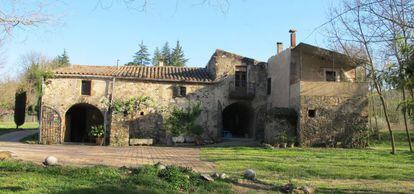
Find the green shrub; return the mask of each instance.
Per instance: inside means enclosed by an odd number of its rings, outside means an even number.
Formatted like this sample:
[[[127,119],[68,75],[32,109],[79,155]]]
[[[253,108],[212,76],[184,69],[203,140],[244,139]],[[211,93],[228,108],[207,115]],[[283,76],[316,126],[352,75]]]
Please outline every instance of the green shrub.
[[[103,137],[104,135],[104,129],[103,125],[99,125],[95,126],[92,126],[89,134],[91,135],[89,136],[96,137]]]
[[[176,107],[172,107],[172,109],[169,116],[166,120],[166,129],[170,131],[174,136],[178,136],[184,134],[194,134],[194,131],[195,132],[201,135],[203,131],[202,127],[196,124],[196,121],[200,115],[202,110],[201,109],[201,104],[199,103],[195,103],[197,104],[190,103],[189,107],[186,109]]]
[[[168,182],[169,184],[170,189],[179,191],[182,190],[187,191],[190,187],[190,178],[188,174],[185,173],[189,171],[187,171],[182,168],[174,166],[168,166],[168,167],[162,170],[158,173],[158,176],[162,179]]]

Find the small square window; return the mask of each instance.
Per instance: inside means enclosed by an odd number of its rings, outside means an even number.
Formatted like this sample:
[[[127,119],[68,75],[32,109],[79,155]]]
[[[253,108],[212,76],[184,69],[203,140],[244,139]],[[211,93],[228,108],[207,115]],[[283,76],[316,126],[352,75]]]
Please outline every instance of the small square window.
[[[309,109],[308,112],[308,117],[313,118],[316,116],[316,110],[314,109]]]
[[[180,91],[180,95],[181,97],[185,97],[186,95],[186,87],[181,86],[180,88],[179,86]]]
[[[176,97],[185,97],[186,95],[186,87],[184,86],[174,86],[173,89],[173,95],[174,99]]]
[[[91,95],[91,81],[89,80],[82,80],[81,89],[81,94],[84,95]]]
[[[325,73],[326,81],[330,81],[332,82],[336,81],[336,72],[334,71],[325,71]]]

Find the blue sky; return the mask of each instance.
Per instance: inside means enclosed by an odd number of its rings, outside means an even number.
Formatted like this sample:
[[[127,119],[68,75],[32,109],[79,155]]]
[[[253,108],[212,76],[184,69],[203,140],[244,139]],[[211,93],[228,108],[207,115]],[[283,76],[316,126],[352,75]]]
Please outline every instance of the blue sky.
[[[6,66],[0,72],[6,72],[13,76],[19,71],[18,66],[21,56],[32,51],[41,53],[50,57],[54,57],[67,49],[72,64],[93,65],[115,65],[118,58],[121,64],[128,63],[142,40],[149,47],[151,54],[156,46],[161,47],[168,40],[172,46],[179,39],[188,59],[188,66],[205,66],[213,52],[218,48],[256,59],[265,61],[276,52],[276,42],[282,41],[286,48],[289,44],[289,29],[293,27],[297,29],[297,36],[298,42],[304,42],[326,47],[324,38],[319,31],[309,36],[314,29],[327,20],[327,11],[334,0],[229,0],[230,4],[217,5],[220,0],[213,0],[212,4],[198,5],[203,0],[151,0],[145,11],[138,11],[123,4],[121,0],[101,0],[105,6],[97,6],[97,0],[82,1],[57,1],[53,4],[46,7],[46,11],[54,15],[58,21],[36,29],[22,30],[15,31],[15,36],[4,45],[4,50]],[[137,4],[131,6],[139,7],[139,0]],[[228,9],[223,14],[222,9]]]

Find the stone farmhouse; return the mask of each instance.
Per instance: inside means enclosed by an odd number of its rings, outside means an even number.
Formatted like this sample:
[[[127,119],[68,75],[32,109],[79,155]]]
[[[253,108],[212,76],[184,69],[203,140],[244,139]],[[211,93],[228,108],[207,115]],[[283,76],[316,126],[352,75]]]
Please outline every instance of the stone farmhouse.
[[[143,95],[149,97],[159,106],[174,106],[185,107],[192,101],[201,102],[202,112],[198,122],[204,129],[203,138],[218,141],[228,137],[239,138],[249,138],[270,143],[274,142],[277,135],[283,133],[294,137],[297,144],[304,146],[339,144],[347,146],[358,139],[358,133],[367,125],[367,99],[368,85],[358,71],[361,64],[355,64],[346,55],[303,43],[296,45],[295,30],[290,30],[291,44],[284,50],[282,44],[278,42],[276,54],[270,57],[266,63],[221,50],[215,50],[206,67],[200,68],[161,66],[73,66],[57,69],[53,78],[46,79],[43,84],[43,93],[41,111],[40,143],[94,142],[87,134],[91,126],[100,124],[104,125],[107,132],[105,140],[109,146],[128,146],[131,138],[153,138],[156,143],[167,144],[170,137],[163,127],[164,116],[155,109],[149,108],[129,117],[111,114],[108,110],[108,105],[102,102],[106,99],[127,99]]]

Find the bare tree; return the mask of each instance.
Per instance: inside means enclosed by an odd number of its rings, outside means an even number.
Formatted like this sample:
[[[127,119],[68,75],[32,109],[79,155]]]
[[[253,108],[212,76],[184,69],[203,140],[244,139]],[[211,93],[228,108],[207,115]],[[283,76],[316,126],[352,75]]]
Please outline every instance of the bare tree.
[[[47,0],[30,1],[14,0],[0,0],[0,49],[4,44],[6,39],[13,36],[15,29],[19,29],[24,30],[28,28],[34,27],[38,27],[51,21],[52,17],[46,13],[44,9],[48,4]],[[2,66],[4,58],[0,50],[0,69]]]
[[[407,18],[412,18],[413,14],[412,9],[413,5],[413,1],[399,0],[387,0],[374,6],[369,6],[369,11],[376,16],[383,19],[381,23],[387,30],[384,36],[385,41],[389,42],[389,48],[390,60],[396,64],[396,75],[391,82],[402,94],[402,101],[406,101],[406,78],[405,67],[408,60],[409,62],[409,41],[414,39],[412,34],[414,29],[411,25],[411,21],[407,20]],[[411,153],[413,151],[411,139],[408,127],[407,110],[402,108],[405,129]],[[386,41],[391,40],[393,41]]]
[[[331,14],[330,27],[331,37],[334,42],[342,48],[343,48],[346,54],[357,63],[361,63],[360,56],[352,53],[348,48],[363,48],[362,54],[366,56],[364,62],[369,77],[375,90],[379,97],[384,114],[390,137],[391,149],[392,154],[396,154],[393,131],[391,127],[388,115],[386,102],[383,93],[383,81],[381,74],[384,66],[383,53],[381,49],[385,47],[383,36],[384,29],[379,25],[380,19],[377,17],[373,17],[373,14],[366,10],[366,6],[374,4],[380,1],[372,1],[355,0],[351,1],[343,1],[343,7],[332,9]]]
[[[98,0],[96,4],[95,8],[101,8],[106,9],[111,7],[116,3],[120,3],[124,4],[127,8],[141,12],[146,11],[153,1],[154,0]],[[205,5],[212,7],[218,10],[222,13],[224,14],[228,12],[230,7],[230,0],[196,0],[192,2],[192,5],[196,6]],[[176,6],[175,10],[177,7],[180,2],[180,0],[175,0]]]
[[[1,5],[0,10],[0,35],[4,38],[8,36],[13,34],[13,30],[17,28],[23,29],[29,27],[37,27],[42,24],[45,24],[51,20],[51,16],[45,13],[44,8],[47,4],[47,1],[40,1],[32,3],[28,3],[23,1],[17,0],[0,0]]]

